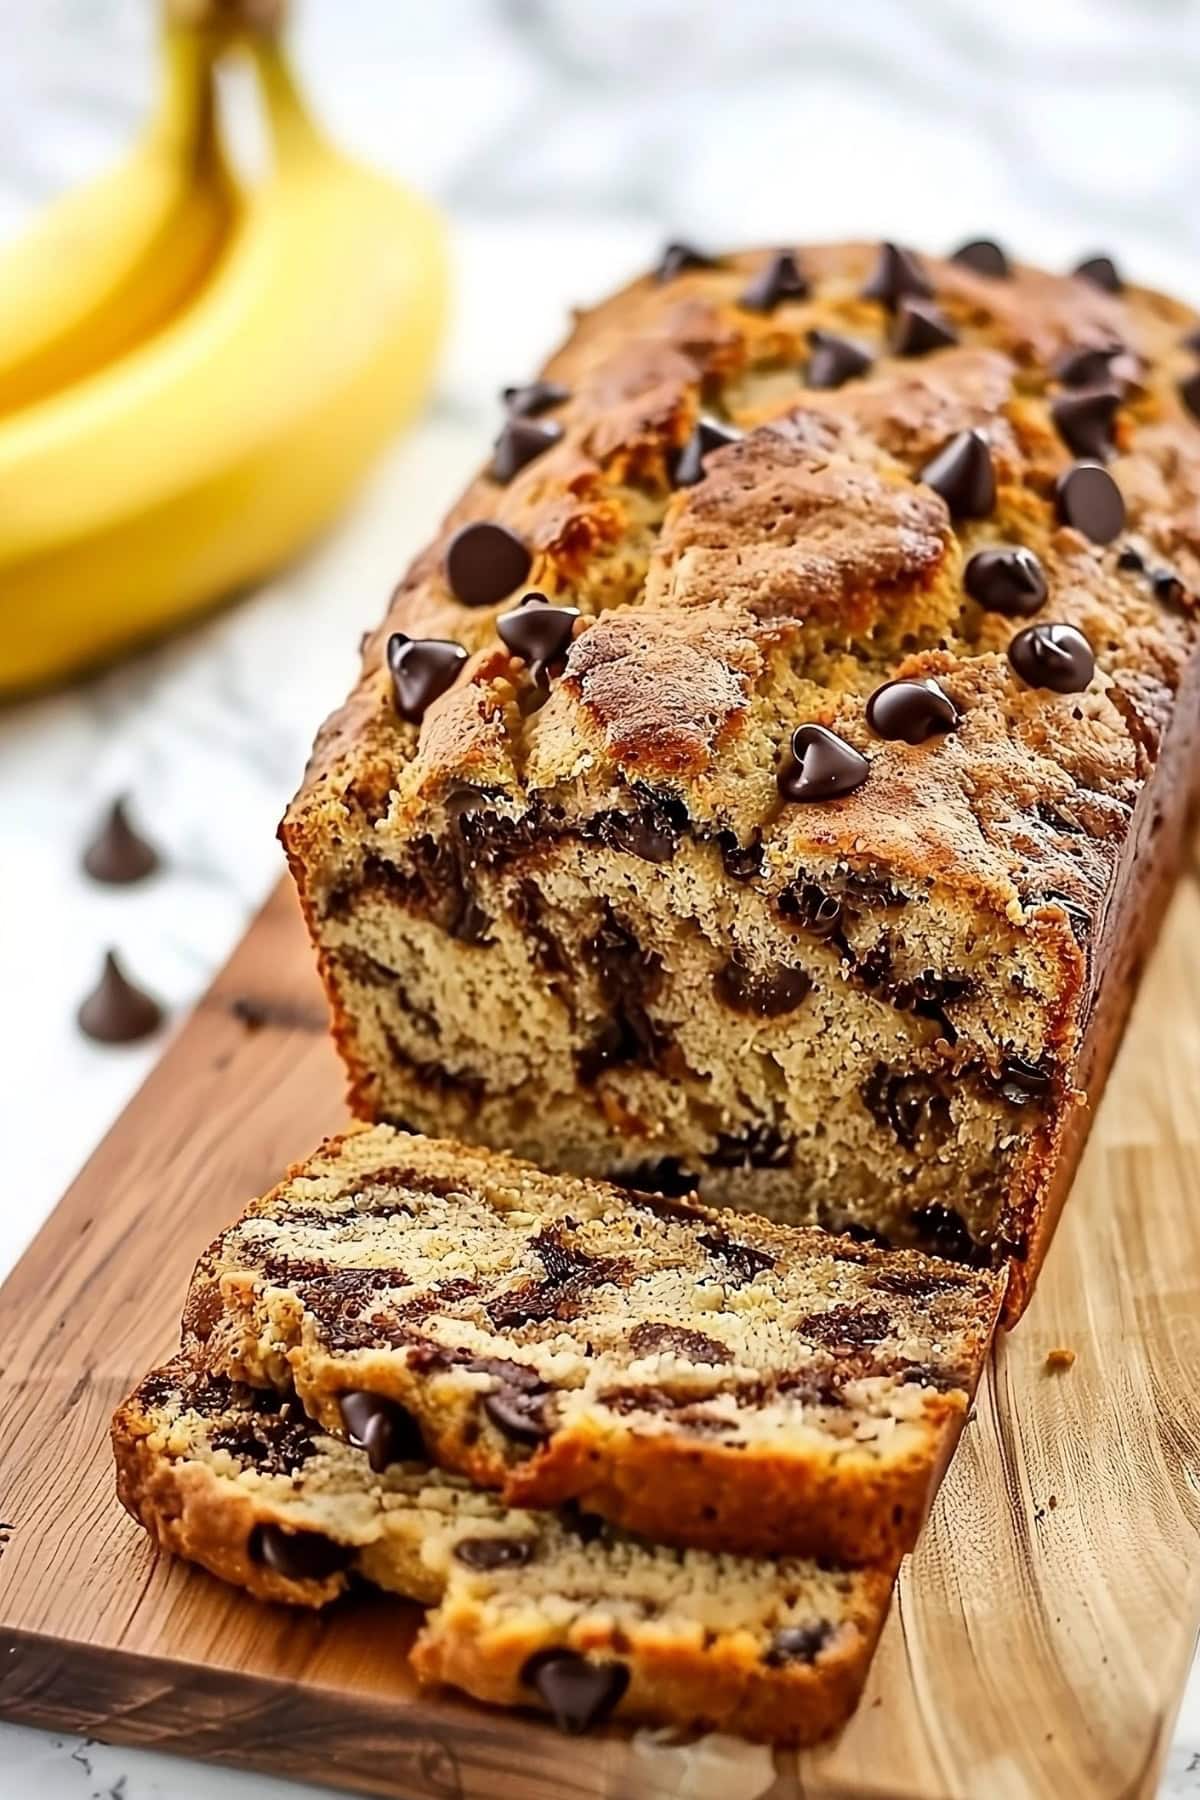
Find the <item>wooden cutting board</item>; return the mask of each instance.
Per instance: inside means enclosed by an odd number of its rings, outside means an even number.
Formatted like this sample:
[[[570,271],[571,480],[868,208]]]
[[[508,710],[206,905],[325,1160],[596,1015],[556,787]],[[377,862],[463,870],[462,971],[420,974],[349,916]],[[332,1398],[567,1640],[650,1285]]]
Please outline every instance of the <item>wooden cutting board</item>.
[[[110,1412],[136,1378],[172,1348],[183,1290],[195,1255],[244,1203],[341,1120],[340,1079],[291,893],[279,889],[196,1012],[0,1292],[0,1717],[411,1800],[852,1800],[1128,1800],[1153,1794],[1200,1619],[1200,892],[1194,867],[1181,886],[1142,993],[1081,1174],[1032,1309],[999,1350],[919,1551],[906,1568],[859,1715],[833,1747],[797,1757],[714,1738],[689,1751],[616,1730],[570,1741],[533,1716],[513,1716],[414,1688],[404,1660],[416,1613],[393,1600],[355,1601],[321,1619],[259,1606],[156,1551],[115,1503],[106,1434]],[[1046,1353],[1061,1346],[1077,1353],[1069,1372],[1047,1373]]]

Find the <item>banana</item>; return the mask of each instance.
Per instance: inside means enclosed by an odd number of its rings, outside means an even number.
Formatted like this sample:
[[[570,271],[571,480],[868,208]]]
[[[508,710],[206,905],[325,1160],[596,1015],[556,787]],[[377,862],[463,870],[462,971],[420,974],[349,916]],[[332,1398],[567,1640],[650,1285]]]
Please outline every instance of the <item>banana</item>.
[[[173,23],[164,32],[162,93],[156,115],[132,155],[114,171],[51,207],[22,239],[0,256],[0,417],[67,387],[146,339],[186,305],[213,267],[232,225],[238,195],[217,135],[210,63],[218,42],[211,34]]]
[[[0,423],[0,692],[10,692],[82,670],[268,574],[329,524],[380,449],[425,395],[446,309],[446,255],[440,221],[421,200],[337,152],[308,116],[274,36],[253,45],[274,154],[274,170],[248,202],[219,268],[186,312],[146,345],[64,394]]]

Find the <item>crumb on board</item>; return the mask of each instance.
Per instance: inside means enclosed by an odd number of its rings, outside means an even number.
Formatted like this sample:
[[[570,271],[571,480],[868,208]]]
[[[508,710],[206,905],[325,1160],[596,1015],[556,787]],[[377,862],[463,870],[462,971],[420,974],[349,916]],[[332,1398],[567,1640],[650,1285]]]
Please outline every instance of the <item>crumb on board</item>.
[[[1076,1359],[1076,1352],[1070,1348],[1059,1347],[1050,1349],[1045,1360],[1045,1367],[1048,1372],[1064,1372],[1072,1367]]]

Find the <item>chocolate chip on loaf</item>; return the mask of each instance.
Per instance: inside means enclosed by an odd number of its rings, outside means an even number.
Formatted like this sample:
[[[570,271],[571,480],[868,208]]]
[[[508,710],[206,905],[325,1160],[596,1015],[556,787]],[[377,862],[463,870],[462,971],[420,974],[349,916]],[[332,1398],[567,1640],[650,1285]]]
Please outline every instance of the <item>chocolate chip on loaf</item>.
[[[879,301],[893,312],[905,298],[932,299],[933,286],[913,253],[890,242],[885,242],[881,245],[876,264],[862,291],[863,298]]]
[[[570,391],[560,384],[549,380],[540,379],[526,384],[507,386],[502,393],[502,402],[512,417],[532,418],[570,399]]]
[[[704,476],[704,459],[712,451],[736,442],[741,434],[733,427],[717,420],[701,419],[675,461],[673,476],[675,487],[685,487],[697,484]]]
[[[922,743],[932,736],[955,730],[960,721],[958,708],[934,678],[921,681],[904,680],[888,683],[876,690],[869,698],[866,710],[867,723],[878,736],[887,739],[901,739],[913,745]]]
[[[532,558],[527,547],[514,532],[496,522],[480,521],[463,525],[451,539],[446,554],[446,574],[452,593],[465,605],[472,607],[493,605],[504,599],[526,580],[532,566]]]
[[[562,438],[564,428],[556,422],[513,416],[505,424],[495,442],[490,473],[498,483],[507,484],[527,465],[543,454]]]
[[[1113,259],[1108,254],[1095,254],[1083,260],[1074,267],[1072,274],[1107,293],[1116,295],[1122,291],[1123,283]]]
[[[1010,277],[1011,270],[1008,258],[1002,247],[992,240],[978,239],[965,243],[952,253],[951,260],[970,269],[975,273],[998,279]]]
[[[468,659],[466,649],[461,645],[447,640],[411,639],[403,633],[392,633],[386,645],[387,662],[392,680],[396,712],[408,723],[419,724],[431,703],[451,688]]]
[[[1088,686],[1094,673],[1095,661],[1091,647],[1082,633],[1069,624],[1049,623],[1028,627],[1015,635],[1008,648],[1009,661],[1014,671],[1027,685],[1066,694],[1080,692]]]
[[[1060,476],[1056,486],[1056,500],[1058,515],[1062,523],[1073,527],[1095,543],[1105,544],[1113,540],[1125,526],[1125,506],[1120,490],[1107,470],[1095,463],[1079,462]]]
[[[960,433],[942,448],[920,471],[919,479],[942,496],[955,519],[986,517],[994,510],[996,499],[996,486],[991,450],[986,436],[976,428]]]
[[[789,250],[779,250],[770,257],[740,296],[739,304],[748,310],[770,313],[782,300],[799,300],[807,298],[810,290],[808,282],[798,264],[795,254]]]
[[[871,368],[874,358],[872,350],[857,341],[822,330],[815,329],[809,332],[810,353],[806,370],[807,387],[820,390],[837,389],[853,378],[864,374]]]
[[[777,778],[780,795],[787,801],[814,802],[833,799],[852,792],[866,780],[870,769],[869,761],[851,745],[824,726],[812,724],[798,726],[792,735],[788,754]]]
[[[1029,616],[1037,612],[1046,600],[1048,591],[1045,575],[1040,561],[1032,551],[1022,546],[999,546],[976,552],[969,560],[964,571],[964,586],[967,593],[985,609],[1010,617]]]
[[[690,270],[714,267],[714,259],[685,241],[673,241],[666,245],[654,274],[657,281],[662,283],[674,280],[680,273]]]
[[[935,305],[919,298],[908,297],[899,300],[889,345],[894,354],[903,357],[914,357],[957,343],[957,333]]]

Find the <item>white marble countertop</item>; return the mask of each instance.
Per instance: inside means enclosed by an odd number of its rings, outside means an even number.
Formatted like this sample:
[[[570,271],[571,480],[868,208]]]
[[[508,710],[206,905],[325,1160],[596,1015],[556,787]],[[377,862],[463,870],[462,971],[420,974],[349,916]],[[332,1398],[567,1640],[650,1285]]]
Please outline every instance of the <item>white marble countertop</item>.
[[[359,628],[377,617],[395,575],[481,454],[494,425],[496,388],[525,375],[564,328],[567,305],[599,294],[645,262],[669,232],[726,242],[883,233],[938,247],[986,231],[1032,257],[1063,265],[1088,249],[1111,246],[1138,276],[1200,296],[1200,216],[1194,204],[1200,153],[1200,7],[1189,0],[1013,0],[1001,10],[981,0],[864,0],[843,9],[782,8],[768,0],[614,0],[602,9],[553,0],[451,0],[420,9],[383,0],[308,0],[297,27],[299,57],[328,119],[356,148],[441,197],[455,222],[459,312],[437,398],[424,423],[399,445],[338,532],[301,566],[233,610],[80,690],[0,714],[0,955],[10,1028],[4,1067],[6,1205],[0,1213],[0,1273],[12,1263],[162,1047],[102,1050],[79,1039],[72,1013],[110,942],[180,1020],[280,871],[273,826],[300,772],[314,726],[349,680]],[[148,25],[137,0],[0,0],[0,237],[42,198],[108,161],[143,107],[148,83]],[[15,1800],[285,1800],[293,1785],[0,1726],[0,1797]],[[163,873],[136,890],[97,890],[78,873],[78,847],[107,799],[123,788],[167,860]],[[1200,1797],[1200,1690],[1195,1682],[1182,1711],[1163,1794]]]

